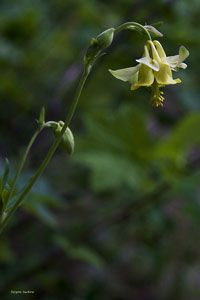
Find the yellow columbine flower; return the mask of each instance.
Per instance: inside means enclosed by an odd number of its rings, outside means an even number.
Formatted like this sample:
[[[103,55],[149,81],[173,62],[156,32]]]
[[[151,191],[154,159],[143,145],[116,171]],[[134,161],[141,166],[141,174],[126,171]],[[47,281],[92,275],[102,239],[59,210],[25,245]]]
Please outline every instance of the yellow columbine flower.
[[[160,91],[160,87],[162,87],[166,85],[179,83],[182,81],[178,78],[173,80],[172,74],[172,70],[176,71],[180,68],[184,69],[188,66],[182,62],[189,56],[189,51],[185,47],[181,46],[179,50],[179,55],[171,56],[167,57],[164,50],[162,46],[159,42],[155,40],[156,41],[148,41],[144,47],[144,53],[142,58],[136,60],[139,64],[134,67],[116,70],[109,70],[114,77],[123,81],[128,81],[131,85],[131,90],[135,90],[141,86],[152,87],[152,95],[149,101],[155,106],[163,105],[164,97],[162,96],[163,92]],[[151,50],[152,57],[149,55]]]

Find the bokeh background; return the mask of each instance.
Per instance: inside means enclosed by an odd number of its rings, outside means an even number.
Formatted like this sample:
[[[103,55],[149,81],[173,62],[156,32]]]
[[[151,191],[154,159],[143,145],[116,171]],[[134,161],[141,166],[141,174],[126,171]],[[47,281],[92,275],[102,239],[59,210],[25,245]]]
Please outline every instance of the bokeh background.
[[[159,0],[155,1],[139,0],[92,1],[70,0],[1,0],[0,5],[0,170],[2,176],[5,156],[9,158],[11,165],[10,182],[26,146],[37,125],[36,120],[43,105],[46,109],[46,120],[64,120],[83,69],[83,56],[91,39],[107,28],[115,27],[127,21],[151,24],[161,21],[165,22],[159,29],[164,35],[161,41],[168,55],[176,55],[181,44],[190,50],[190,56],[187,60],[188,69],[173,75],[183,80],[179,85],[165,87],[165,108],[153,108],[149,103],[150,91],[144,88],[131,92],[128,84],[117,80],[109,74],[108,69],[117,69],[135,65],[135,59],[141,57],[145,38],[134,31],[122,32],[115,36],[113,44],[96,64],[87,82],[71,126],[75,139],[75,153],[70,159],[61,149],[57,151],[43,175],[33,189],[22,206],[15,214],[0,238],[0,299],[8,299],[81,300],[200,300],[200,292],[200,121],[199,80],[200,42],[199,38],[200,24],[200,0]],[[54,139],[51,130],[44,130],[34,144],[17,188],[21,188],[35,172]],[[10,290],[33,290],[35,295],[12,295]]]

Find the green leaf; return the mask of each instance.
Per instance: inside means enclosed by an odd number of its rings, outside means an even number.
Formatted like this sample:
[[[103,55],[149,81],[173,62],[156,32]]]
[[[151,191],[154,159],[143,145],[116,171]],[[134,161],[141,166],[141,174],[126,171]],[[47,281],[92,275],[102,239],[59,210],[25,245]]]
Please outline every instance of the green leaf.
[[[57,227],[58,223],[56,218],[52,212],[51,212],[50,208],[59,208],[64,206],[62,201],[48,183],[48,181],[43,177],[42,177],[37,181],[28,195],[22,202],[20,205],[24,209],[28,211],[40,219],[48,225],[52,227]],[[12,197],[7,205],[7,212],[12,209],[19,197],[26,187],[26,184],[24,187],[24,182],[26,182],[26,178],[34,174],[32,174],[23,172],[25,173],[22,173],[18,183],[21,187],[20,190],[16,191],[14,197]]]
[[[108,189],[117,189],[121,187],[125,184],[129,185],[136,188],[139,185],[141,185],[144,178],[144,172],[137,163],[127,157],[121,155],[116,153],[95,151],[96,152],[90,152],[78,154],[76,158],[79,161],[83,163],[92,170],[91,176],[91,185],[95,191],[102,191]]]
[[[3,204],[3,210],[2,208],[3,212],[6,210],[6,209],[8,201],[9,193],[10,193],[10,189],[4,188],[1,195]]]
[[[10,170],[9,165],[9,161],[6,157],[5,162],[5,167],[2,181],[1,192],[2,193],[8,180],[9,172],[9,168]]]
[[[46,206],[40,202],[40,196],[38,195],[37,194],[33,201],[26,201],[23,205],[24,209],[30,212],[37,217],[42,221],[51,227],[56,228],[58,225],[57,219],[47,206]]]
[[[159,27],[163,25],[164,22],[163,21],[159,21],[154,23],[153,22],[152,26],[156,27],[160,28]]]
[[[73,246],[70,242],[69,240],[62,236],[55,236],[54,240],[56,244],[60,247],[65,251],[67,255],[75,259],[77,259],[95,266],[98,267],[102,267],[104,264],[103,258],[100,255],[90,248],[85,246]]]
[[[41,128],[45,121],[45,110],[44,106],[43,106],[40,113],[38,125],[40,129]]]
[[[143,163],[149,161],[151,151],[147,132],[144,123],[144,115],[138,110],[136,110],[131,107],[125,107],[127,108],[120,109],[113,114],[96,114],[88,115],[86,122],[88,132],[88,136],[78,141],[79,145],[73,159],[82,163],[91,170],[90,176],[92,188],[97,191],[102,191],[106,189],[118,189],[126,184],[139,189],[146,179],[146,165]]]
[[[193,112],[195,113],[191,113],[181,120],[178,124],[174,129],[171,136],[167,139],[162,140],[155,148],[154,155],[156,159],[161,158],[168,159],[176,164],[181,165],[186,163],[187,153],[188,155],[189,150],[198,145],[200,145],[200,113]]]
[[[2,264],[2,262],[6,263],[9,263],[14,261],[15,259],[15,253],[11,246],[10,246],[8,242],[5,238],[1,240],[0,255],[0,260]]]

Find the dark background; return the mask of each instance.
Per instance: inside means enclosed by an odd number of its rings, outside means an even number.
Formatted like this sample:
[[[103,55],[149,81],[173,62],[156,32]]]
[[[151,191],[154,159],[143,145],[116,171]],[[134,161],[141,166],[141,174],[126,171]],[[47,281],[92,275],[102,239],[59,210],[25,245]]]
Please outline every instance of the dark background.
[[[0,245],[0,299],[85,300],[200,300],[200,188],[200,119],[199,82],[200,42],[199,38],[200,12],[200,0],[154,1],[118,0],[112,1],[66,0],[1,0],[0,5],[0,165],[2,175],[5,157],[9,158],[11,165],[10,181],[28,142],[37,125],[36,120],[43,105],[46,109],[46,120],[64,120],[71,102],[83,67],[83,56],[91,39],[107,28],[116,27],[127,20],[150,24],[160,21],[165,22],[159,29],[165,36],[160,40],[168,55],[176,55],[181,44],[189,49],[188,68],[173,75],[182,79],[182,83],[165,88],[165,102],[163,108],[154,108],[149,104],[150,92],[145,87],[132,92],[127,84],[113,78],[107,70],[129,67],[136,64],[135,59],[141,57],[145,38],[134,31],[128,31],[117,34],[112,45],[95,65],[81,97],[79,105],[71,125],[75,138],[75,154],[70,158],[59,149],[22,206],[15,214],[1,236]],[[33,175],[54,139],[51,131],[47,129],[41,133],[33,147],[18,185],[17,190]],[[35,295],[12,295],[10,290],[33,290]]]

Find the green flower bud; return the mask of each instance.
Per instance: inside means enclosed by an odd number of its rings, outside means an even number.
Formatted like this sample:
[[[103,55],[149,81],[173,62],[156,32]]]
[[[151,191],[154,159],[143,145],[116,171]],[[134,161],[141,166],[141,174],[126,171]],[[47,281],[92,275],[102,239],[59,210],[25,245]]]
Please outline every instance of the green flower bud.
[[[60,145],[64,152],[65,152],[70,155],[72,155],[74,151],[74,138],[72,133],[68,126],[64,133],[62,137]],[[64,122],[62,121],[60,121],[56,124],[58,125],[53,125],[52,128],[55,136],[58,137],[64,125]]]
[[[113,28],[111,28],[107,30],[98,35],[96,39],[92,39],[85,55],[84,60],[85,66],[90,69],[91,67],[94,63],[97,58],[101,56],[101,51],[110,46],[113,40],[114,33],[115,29]]]
[[[103,32],[99,35],[98,34],[97,39],[100,49],[103,50],[111,45],[113,40],[114,34],[115,29],[113,28],[109,28],[111,29],[108,29]]]
[[[97,40],[96,39],[92,39],[86,53],[84,58],[84,62],[87,67],[90,67],[94,62],[96,58],[100,53],[101,51]]]

